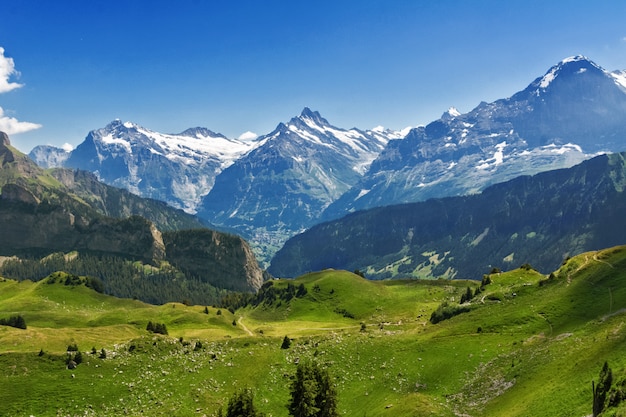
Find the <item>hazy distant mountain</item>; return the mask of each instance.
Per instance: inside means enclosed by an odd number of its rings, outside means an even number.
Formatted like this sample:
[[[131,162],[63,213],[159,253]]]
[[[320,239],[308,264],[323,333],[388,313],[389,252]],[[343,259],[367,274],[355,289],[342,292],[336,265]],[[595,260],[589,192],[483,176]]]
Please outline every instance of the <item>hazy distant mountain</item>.
[[[481,104],[465,115],[451,108],[439,120],[412,130],[404,139],[391,141],[372,164],[370,169],[356,185],[328,208],[323,218],[335,218],[355,210],[405,202],[420,201],[435,197],[475,193],[490,185],[524,174],[533,174],[545,170],[571,166],[598,152],[618,152],[626,149],[626,71],[609,73],[585,57],[578,56],[565,59],[533,82],[525,89],[509,98]]]
[[[626,243],[626,191],[626,153],[598,156],[573,167],[541,173],[534,176],[523,176],[488,188],[476,195],[444,198],[371,209],[354,213],[337,220],[318,225],[289,240],[273,259],[268,271],[276,277],[294,277],[306,272],[330,268],[354,270],[359,269],[371,278],[385,278],[395,276],[469,278],[479,279],[492,268],[511,269],[527,263],[545,273],[555,270],[564,258],[583,252]]]
[[[323,210],[357,182],[389,140],[400,137],[399,133],[380,128],[375,130],[362,131],[355,128],[347,130],[333,126],[317,112],[305,108],[300,116],[292,118],[288,123],[280,123],[274,131],[258,139],[258,146],[237,160],[217,177],[214,187],[204,199],[198,211],[198,215],[217,224],[231,227],[273,252],[290,236],[314,224]]]
[[[28,155],[30,159],[36,162],[41,168],[49,168],[62,167],[70,156],[70,152],[58,147],[47,145],[41,145],[34,147]]]

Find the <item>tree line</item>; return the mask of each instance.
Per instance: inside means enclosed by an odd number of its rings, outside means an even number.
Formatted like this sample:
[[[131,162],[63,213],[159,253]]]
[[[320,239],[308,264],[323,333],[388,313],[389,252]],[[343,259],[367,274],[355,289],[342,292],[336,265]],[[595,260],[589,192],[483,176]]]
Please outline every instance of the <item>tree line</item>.
[[[0,325],[3,326],[8,326],[21,329],[25,329],[27,328],[25,320],[21,315],[14,315],[16,316],[12,316],[7,319],[0,319]]]
[[[6,260],[0,267],[0,275],[10,279],[38,281],[58,271],[63,271],[71,275],[88,277],[86,285],[100,292],[120,298],[132,298],[153,304],[162,304],[173,301],[199,305],[214,305],[229,291],[219,289],[195,277],[190,277],[173,267],[164,264],[158,268],[151,267],[119,257],[108,255],[81,253],[74,256],[67,256],[62,253],[55,253],[42,259],[32,258]]]
[[[270,305],[279,304],[283,302],[288,302],[295,298],[303,298],[308,292],[303,283],[297,286],[292,283],[288,283],[286,287],[279,287],[274,285],[274,281],[270,280],[264,283],[259,290],[255,293],[232,292],[224,295],[216,306],[227,309],[232,312],[240,308],[248,306]]]

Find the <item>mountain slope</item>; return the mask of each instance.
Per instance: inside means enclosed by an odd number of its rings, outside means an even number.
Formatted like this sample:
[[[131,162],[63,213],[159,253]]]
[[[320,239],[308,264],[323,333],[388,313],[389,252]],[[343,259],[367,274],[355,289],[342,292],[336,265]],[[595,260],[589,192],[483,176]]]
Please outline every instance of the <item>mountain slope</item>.
[[[27,330],[0,326],[0,367],[9,370],[0,376],[0,397],[7,415],[187,416],[197,414],[215,415],[242,386],[252,390],[256,407],[266,415],[283,415],[289,395],[287,386],[299,363],[310,360],[331,374],[342,416],[438,416],[541,417],[590,415],[592,402],[591,381],[596,381],[605,360],[613,370],[614,387],[619,387],[626,374],[626,329],[624,325],[626,298],[626,247],[618,247],[582,254],[568,260],[548,278],[530,268],[489,275],[490,283],[450,280],[367,281],[346,271],[327,270],[291,280],[272,280],[265,285],[263,303],[239,309],[235,312],[172,303],[160,307],[100,295],[80,283],[63,285],[64,274],[56,274],[39,283],[0,280],[0,319],[21,313],[27,324]],[[427,317],[441,304],[465,308],[465,312],[433,325]],[[71,371],[67,369],[68,344],[75,343],[80,349],[83,362]],[[169,336],[147,333],[146,322],[166,324]],[[479,293],[461,305],[458,301],[468,288]],[[290,287],[306,289],[297,297],[288,296]],[[280,349],[286,334],[292,340],[289,349]]]
[[[624,243],[626,199],[626,154],[613,154],[596,157],[571,168],[545,172],[531,177],[525,176],[487,188],[481,194],[428,200],[424,202],[384,207],[355,213],[338,220],[320,224],[289,240],[273,259],[268,270],[274,276],[294,277],[308,271],[330,268],[359,270],[374,278],[402,276],[477,278],[494,267],[507,269],[527,262],[542,271],[552,271],[565,257],[585,251]]]
[[[259,288],[263,281],[263,274],[247,243],[239,237],[205,229],[189,231],[175,231],[181,227],[199,227],[200,223],[190,215],[159,202],[142,199],[127,192],[98,183],[91,174],[60,169],[46,172],[10,145],[8,137],[2,133],[0,139],[0,193],[0,255],[6,256],[17,255],[29,257],[40,257],[56,252],[69,252],[73,251],[102,254],[149,263],[158,267],[164,261],[176,262],[179,269],[185,271],[188,277],[230,289],[247,290]],[[171,241],[186,241],[194,233],[196,246],[192,249],[187,245],[173,245]],[[150,217],[164,226],[161,230],[170,230],[165,239],[154,223],[138,215]]]
[[[204,199],[198,211],[198,215],[217,224],[232,227],[258,244],[277,247],[288,237],[316,222],[322,210],[357,182],[365,170],[383,148],[391,137],[398,137],[397,133],[381,130],[363,132],[356,129],[344,130],[333,126],[317,112],[305,108],[300,116],[293,118],[286,124],[281,123],[273,132],[259,139],[259,146],[240,158],[218,176],[214,187]]]
[[[429,198],[475,193],[490,185],[525,174],[530,175],[546,170],[572,166],[598,152],[622,152],[626,146],[626,93],[623,72],[609,73],[585,57],[578,56],[565,59],[533,82],[525,89],[509,98],[481,104],[465,115],[451,108],[439,120],[412,130],[405,139],[391,141],[371,166],[361,181],[328,208],[324,214],[325,219],[337,218],[351,211],[396,203],[422,201]]]

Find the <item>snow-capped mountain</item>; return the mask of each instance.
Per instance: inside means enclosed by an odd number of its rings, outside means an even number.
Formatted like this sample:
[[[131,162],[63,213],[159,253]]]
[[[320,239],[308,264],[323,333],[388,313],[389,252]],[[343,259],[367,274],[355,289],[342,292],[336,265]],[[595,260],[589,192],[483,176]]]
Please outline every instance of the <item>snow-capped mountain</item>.
[[[42,168],[51,168],[64,166],[65,162],[70,157],[70,152],[65,150],[64,149],[49,145],[39,145],[32,149],[28,156]]]
[[[175,207],[194,213],[200,201],[211,190],[216,176],[240,156],[255,146],[255,142],[246,142],[230,139],[204,128],[193,128],[178,134],[164,134],[152,131],[132,123],[116,120],[103,128],[91,131],[80,145],[72,151],[62,165],[66,167],[81,169],[93,172],[105,183],[127,189],[135,194],[164,201]],[[41,159],[31,152],[31,156],[40,163]]]
[[[399,133],[381,128],[365,131],[354,129],[346,130],[333,126],[317,112],[305,108],[299,116],[291,119],[288,123],[280,123],[274,131],[258,139],[260,145],[237,160],[217,177],[214,187],[204,199],[198,211],[200,216],[218,224],[234,228],[257,243],[277,249],[286,238],[314,224],[323,210],[357,182],[389,140],[400,137]]]
[[[626,150],[626,71],[608,72],[582,55],[565,59],[532,82],[527,88],[509,98],[489,103],[481,103],[469,113],[463,114],[452,108],[439,119],[425,126],[414,129],[403,139],[390,141],[360,181],[327,209],[322,218],[333,219],[355,210],[397,203],[421,201],[429,198],[476,193],[490,185],[525,174],[572,166],[596,153],[611,151],[616,152]]]

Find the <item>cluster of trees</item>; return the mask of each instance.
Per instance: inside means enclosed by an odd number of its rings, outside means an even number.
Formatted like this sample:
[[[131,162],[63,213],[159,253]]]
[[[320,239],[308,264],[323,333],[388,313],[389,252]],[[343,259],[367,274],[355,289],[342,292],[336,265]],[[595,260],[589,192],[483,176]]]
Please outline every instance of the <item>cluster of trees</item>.
[[[306,288],[302,283],[297,286],[292,283],[288,283],[286,287],[279,287],[275,286],[272,280],[265,282],[255,294],[247,293],[229,293],[222,297],[218,305],[220,308],[226,308],[232,312],[240,308],[248,306],[257,306],[262,304],[269,305],[276,303],[288,302],[295,298],[303,298],[308,292]]]
[[[470,301],[477,295],[480,293],[480,288],[478,288],[474,291],[471,287],[468,286],[465,293],[462,295],[459,304],[463,304]]]
[[[26,323],[24,319],[21,315],[14,315],[16,316],[12,316],[7,319],[0,319],[0,325],[4,326],[8,326],[21,329],[25,329],[27,328]]]
[[[474,290],[468,286],[460,298],[459,305],[450,304],[448,301],[444,301],[431,315],[430,320],[431,323],[435,324],[452,317],[470,311],[470,307],[464,304],[470,301],[484,291],[484,287],[492,283],[490,275],[483,275],[480,287],[479,287]],[[491,272],[492,274],[500,272],[500,269],[494,268]]]
[[[287,405],[290,417],[335,417],[339,415],[337,409],[337,394],[335,386],[328,370],[310,361],[305,361],[298,365],[290,387],[290,399]],[[249,389],[243,389],[236,392],[229,400],[225,417],[264,417],[263,413],[259,412],[254,404],[253,392]],[[221,408],[218,412],[219,417],[225,416]]]
[[[159,334],[168,335],[168,332],[165,324],[163,323],[154,323],[150,320],[147,325],[146,330],[150,332]]]
[[[77,345],[75,343],[68,345],[67,350],[66,364],[69,369],[73,369],[77,366],[83,362],[82,354]]]
[[[84,285],[93,290],[100,293],[104,293],[104,285],[100,279],[93,277],[81,277],[77,275],[60,272],[55,272],[48,276],[47,283],[52,284],[60,283],[69,286],[73,286]]]
[[[38,281],[58,271],[63,271],[70,275],[87,277],[85,284],[97,291],[122,298],[134,298],[153,304],[162,304],[172,301],[184,301],[188,304],[212,305],[218,302],[228,292],[219,289],[195,277],[189,277],[176,268],[164,266],[157,269],[119,257],[104,255],[81,253],[76,256],[67,257],[62,253],[56,253],[42,259],[31,258],[7,260],[0,267],[0,275],[13,279]],[[67,285],[72,285],[71,278]]]
[[[430,319],[429,319],[432,324],[435,324],[452,317],[470,311],[470,307],[461,305],[450,304],[449,302],[445,301],[439,305],[437,309],[432,313]]]

